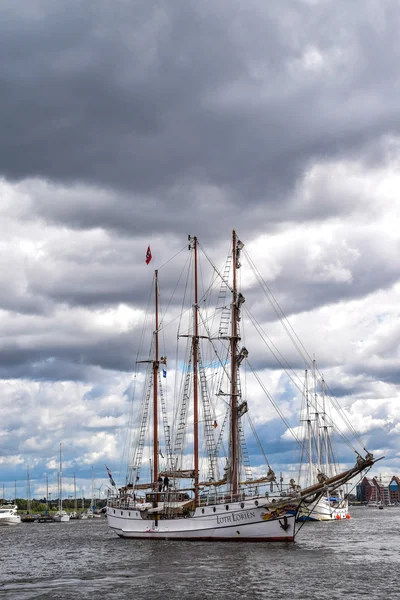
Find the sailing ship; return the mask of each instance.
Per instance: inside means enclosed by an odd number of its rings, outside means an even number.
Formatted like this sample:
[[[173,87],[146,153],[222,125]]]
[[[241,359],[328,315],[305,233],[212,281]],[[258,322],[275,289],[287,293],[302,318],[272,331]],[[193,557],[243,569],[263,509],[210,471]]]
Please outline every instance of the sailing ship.
[[[63,494],[62,477],[62,445],[60,442],[59,472],[58,477],[59,498],[59,502],[58,511],[54,514],[53,519],[54,522],[67,522],[70,520],[70,516],[67,512],[63,510],[63,502],[62,498]]]
[[[313,389],[309,390],[308,372],[306,368],[305,375],[302,412],[303,416],[302,422],[303,426],[302,441],[302,456],[299,463],[298,483],[304,481],[306,486],[317,480],[318,473],[323,470],[330,478],[338,473],[337,462],[334,449],[334,439],[332,434],[334,430],[334,425],[327,412],[327,401],[326,384],[324,378],[319,378],[315,360],[313,360],[312,369]],[[343,489],[337,489],[334,494],[324,494],[314,502],[302,505],[297,516],[297,521],[336,521],[350,518],[348,499]]]
[[[277,478],[266,457],[264,470],[258,467],[252,472],[246,434],[252,429],[256,442],[260,442],[247,399],[255,391],[247,392],[246,372],[252,372],[267,398],[268,393],[256,369],[251,366],[247,349],[243,344],[245,323],[250,321],[262,332],[260,324],[244,307],[245,298],[239,286],[239,273],[244,245],[233,230],[228,259],[220,271],[211,261],[210,283],[200,290],[199,273],[203,273],[199,260],[200,245],[196,237],[189,236],[189,265],[193,274],[191,279],[180,274],[183,299],[189,299],[188,326],[172,309],[178,305],[174,298],[168,305],[172,310],[171,323],[178,323],[174,400],[172,408],[167,406],[167,356],[159,350],[162,333],[166,340],[168,321],[159,311],[159,270],[154,273],[154,311],[151,326],[151,344],[147,357],[136,361],[137,367],[146,367],[146,375],[134,378],[134,404],[137,390],[141,400],[135,409],[137,420],[132,426],[130,449],[124,486],[110,488],[107,503],[108,525],[119,537],[149,539],[231,541],[294,541],[296,533],[296,518],[303,504],[316,501],[329,490],[330,494],[376,461],[368,451],[364,459],[359,453],[354,467],[330,477],[320,470],[316,482],[303,490],[292,480],[287,485]],[[182,353],[178,346],[183,342],[185,349]],[[145,318],[144,327],[150,322]]]

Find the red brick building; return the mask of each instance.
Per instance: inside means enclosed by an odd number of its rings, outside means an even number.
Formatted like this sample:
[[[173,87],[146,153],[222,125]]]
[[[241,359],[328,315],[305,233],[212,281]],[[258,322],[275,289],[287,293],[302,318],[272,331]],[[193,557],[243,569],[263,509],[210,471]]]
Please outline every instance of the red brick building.
[[[372,478],[364,477],[361,482],[357,487],[357,500],[363,504],[381,504],[386,505],[400,502],[400,477],[396,476],[388,477],[376,476]]]
[[[393,476],[389,484],[389,500],[391,504],[395,504],[400,503],[400,477],[397,476]]]

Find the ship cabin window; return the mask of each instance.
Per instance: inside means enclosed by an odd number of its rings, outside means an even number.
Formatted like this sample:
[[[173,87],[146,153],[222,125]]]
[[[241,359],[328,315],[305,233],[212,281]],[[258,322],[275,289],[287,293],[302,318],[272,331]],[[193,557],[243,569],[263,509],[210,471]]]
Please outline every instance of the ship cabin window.
[[[226,507],[226,510],[229,510],[229,505],[226,505],[225,509]]]
[[[131,513],[129,511],[128,514],[129,518],[131,515]]]
[[[241,508],[244,508],[244,502],[241,502],[241,506],[240,504]]]
[[[151,503],[162,501],[164,501],[164,494],[160,493],[148,493],[150,494],[146,494],[146,502]]]
[[[216,512],[216,507],[213,507],[213,511]]]
[[[206,509],[202,508],[202,514],[204,514],[205,510]]]

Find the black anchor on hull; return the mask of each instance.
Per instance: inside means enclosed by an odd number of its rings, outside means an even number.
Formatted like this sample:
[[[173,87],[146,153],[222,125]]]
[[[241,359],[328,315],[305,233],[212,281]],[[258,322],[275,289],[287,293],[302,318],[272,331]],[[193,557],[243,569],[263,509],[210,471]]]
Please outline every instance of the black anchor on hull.
[[[290,527],[290,524],[288,522],[287,516],[284,516],[283,519],[283,524],[281,520],[279,520],[279,523],[282,529],[285,531]]]

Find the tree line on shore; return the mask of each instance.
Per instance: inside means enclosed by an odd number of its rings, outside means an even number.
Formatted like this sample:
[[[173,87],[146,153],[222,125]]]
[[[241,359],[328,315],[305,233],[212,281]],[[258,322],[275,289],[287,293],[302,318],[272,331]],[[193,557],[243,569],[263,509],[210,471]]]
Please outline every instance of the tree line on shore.
[[[37,513],[46,512],[46,510],[53,511],[57,511],[59,506],[59,500],[57,497],[46,502],[46,498],[38,499],[33,499],[28,502],[28,500],[23,498],[18,498],[13,501],[2,499],[0,503],[4,504],[12,502],[17,505],[18,511],[25,512],[29,512],[29,504],[30,506],[30,512]],[[90,498],[84,499],[80,498],[77,502],[78,510],[85,510],[90,508],[92,500]],[[75,510],[75,499],[63,499],[62,504],[64,510],[69,511]],[[96,509],[103,508],[106,504],[106,500],[99,500],[96,500]]]

